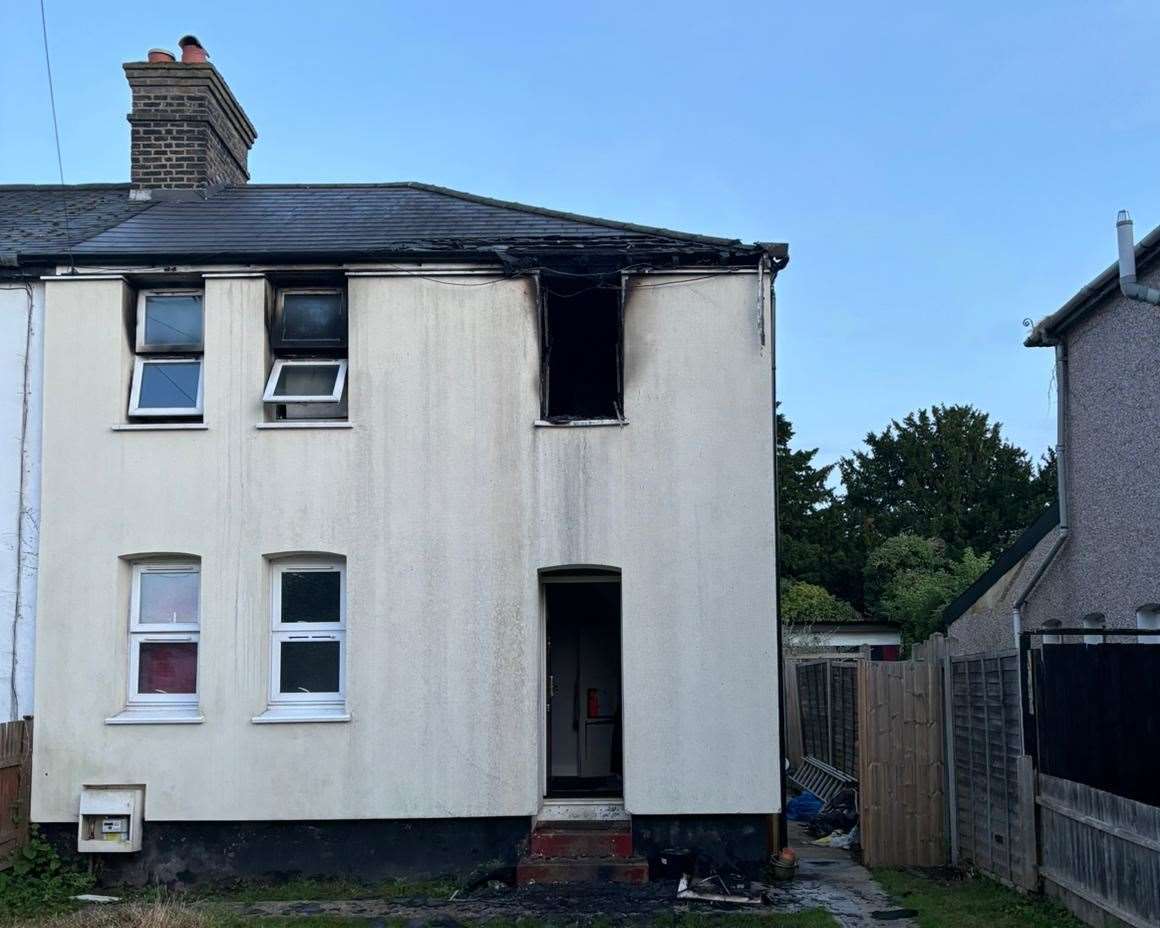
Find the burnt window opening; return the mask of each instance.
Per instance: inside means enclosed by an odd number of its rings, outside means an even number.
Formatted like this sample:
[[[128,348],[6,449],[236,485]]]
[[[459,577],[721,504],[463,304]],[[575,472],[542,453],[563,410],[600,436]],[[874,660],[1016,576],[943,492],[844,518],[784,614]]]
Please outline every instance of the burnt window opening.
[[[347,391],[348,379],[348,324],[345,287],[338,285],[284,286],[276,289],[272,312],[267,321],[272,360],[263,396],[268,420],[345,420],[348,415]]]
[[[542,417],[548,422],[563,423],[587,420],[621,420],[623,416],[623,396],[622,375],[623,350],[622,297],[620,276],[616,274],[596,276],[567,276],[543,273],[540,280],[542,325]]]

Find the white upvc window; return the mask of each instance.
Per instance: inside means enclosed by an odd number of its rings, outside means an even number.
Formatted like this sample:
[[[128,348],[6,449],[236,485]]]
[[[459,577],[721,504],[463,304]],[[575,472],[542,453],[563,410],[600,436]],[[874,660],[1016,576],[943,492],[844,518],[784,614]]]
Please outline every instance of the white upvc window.
[[[201,417],[203,410],[202,358],[151,358],[138,356],[135,360],[129,411],[130,416],[157,417]]]
[[[136,338],[136,352],[141,353],[168,352],[199,352],[203,350],[204,313],[202,292],[198,290],[142,290],[138,295]]]
[[[188,707],[195,715],[198,702],[198,650],[200,634],[200,564],[194,560],[140,562],[133,564],[129,627],[130,645],[129,689],[128,700],[130,706],[147,706],[177,710]]]
[[[265,403],[318,404],[325,403],[336,404],[341,401],[345,386],[348,363],[346,359],[337,360],[317,359],[277,359],[274,363],[262,398]]]
[[[269,710],[254,721],[311,721],[346,720],[346,644],[347,610],[345,564],[342,559],[318,557],[272,561],[271,608],[271,657]]]
[[[143,290],[138,295],[134,347],[135,355],[128,411],[129,417],[151,419],[183,419],[200,418],[203,413],[203,372],[204,326],[203,294],[196,290]]]

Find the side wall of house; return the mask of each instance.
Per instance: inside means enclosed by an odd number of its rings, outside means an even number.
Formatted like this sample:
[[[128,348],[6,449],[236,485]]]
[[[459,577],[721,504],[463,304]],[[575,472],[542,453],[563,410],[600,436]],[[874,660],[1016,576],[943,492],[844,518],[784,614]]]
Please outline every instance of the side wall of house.
[[[37,595],[36,584],[39,514],[42,334],[44,286],[41,282],[0,282],[0,460],[0,720],[11,720],[33,713],[34,642]]]
[[[1160,378],[1156,374],[1156,347],[1160,342],[1160,309],[1118,297],[1095,311],[1068,333],[1069,393],[1065,446],[1068,459],[1071,536],[1027,607],[1026,620],[1036,626],[1051,618],[1076,626],[1087,612],[1103,612],[1110,627],[1134,627],[1137,607],[1160,600],[1160,460],[1155,441],[1160,423]],[[1154,287],[1160,286],[1160,270],[1152,270],[1140,281]]]
[[[770,342],[761,345],[758,277],[743,274],[702,279],[650,276],[633,282],[626,306],[625,427],[539,428],[539,359],[535,289],[530,280],[350,278],[350,430],[259,430],[265,366],[264,279],[246,276],[205,281],[205,431],[114,431],[124,414],[131,359],[122,316],[127,287],[118,280],[49,282],[47,303],[44,501],[33,818],[42,822],[75,822],[81,784],[146,784],[146,821],[264,821],[531,816],[538,808],[543,779],[542,619],[537,569],[562,565],[612,565],[622,570],[626,809],[636,815],[771,813],[780,810],[774,593]],[[331,552],[347,557],[349,723],[252,724],[266,706],[269,660],[269,576],[264,555],[295,551]],[[199,675],[203,724],[106,725],[126,703],[129,556],[161,552],[197,555],[203,568]]]
[[[948,648],[953,655],[971,654],[1016,647],[1013,629],[1013,613],[1014,603],[1046,558],[1060,533],[1055,529],[1042,538],[1030,552],[989,589],[961,616],[947,627]],[[1040,624],[1034,619],[1024,616],[1024,627],[1033,627],[1028,623]]]

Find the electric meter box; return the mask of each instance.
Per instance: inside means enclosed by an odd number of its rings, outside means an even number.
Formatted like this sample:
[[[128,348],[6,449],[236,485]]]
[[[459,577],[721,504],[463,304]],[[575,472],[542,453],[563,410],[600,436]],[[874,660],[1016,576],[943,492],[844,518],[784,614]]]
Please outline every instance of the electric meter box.
[[[140,851],[142,846],[142,831],[144,800],[144,786],[84,786],[81,792],[78,833],[78,851],[84,853],[127,853]]]

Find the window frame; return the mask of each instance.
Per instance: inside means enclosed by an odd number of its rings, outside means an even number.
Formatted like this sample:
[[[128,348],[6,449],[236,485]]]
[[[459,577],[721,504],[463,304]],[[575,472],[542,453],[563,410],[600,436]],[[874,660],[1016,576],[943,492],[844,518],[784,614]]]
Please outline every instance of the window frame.
[[[181,289],[153,288],[139,291],[137,297],[136,327],[134,344],[135,354],[200,354],[204,352],[205,334],[205,306],[204,291],[200,289]],[[145,341],[145,334],[147,299],[151,296],[195,296],[199,298],[202,312],[201,339],[196,345],[184,344],[171,344],[148,345]]]
[[[201,417],[204,413],[204,357],[200,355],[173,357],[162,357],[135,355],[128,412],[129,416],[154,418],[163,417]],[[146,364],[154,365],[163,364],[198,364],[198,380],[196,405],[192,407],[140,407],[140,400],[143,378],[143,371]]]
[[[346,564],[344,558],[320,556],[282,559],[272,562],[270,608],[270,657],[269,706],[314,709],[345,710],[347,689],[347,607]],[[316,641],[337,641],[339,645],[339,688],[337,692],[315,693],[282,693],[280,688],[282,644],[293,640]],[[339,622],[281,622],[282,575],[287,572],[305,572],[310,571],[339,573]]]
[[[193,558],[154,560],[133,562],[132,569],[129,619],[129,672],[127,705],[132,706],[159,706],[196,708],[199,704],[201,678],[200,669],[200,636],[202,607],[201,562]],[[140,621],[140,590],[141,578],[145,573],[172,573],[176,572],[196,574],[198,578],[197,623],[144,623]],[[198,647],[195,668],[195,686],[194,693],[160,694],[139,692],[140,646],[144,643],[193,643]]]
[[[273,315],[269,326],[271,350],[278,356],[332,351],[347,354],[349,350],[349,314],[346,287],[335,285],[333,286],[285,286],[276,288]],[[339,312],[346,329],[346,336],[342,339],[331,340],[323,339],[305,339],[297,342],[288,340],[277,334],[284,323],[285,305],[285,297],[287,295],[307,294],[337,294],[339,298]]]
[[[349,361],[345,358],[287,358],[279,357],[274,359],[263,396],[263,404],[340,404],[345,388]],[[275,391],[282,372],[286,366],[295,367],[308,367],[329,366],[338,368],[334,380],[334,388],[330,394],[308,395],[278,395]]]

